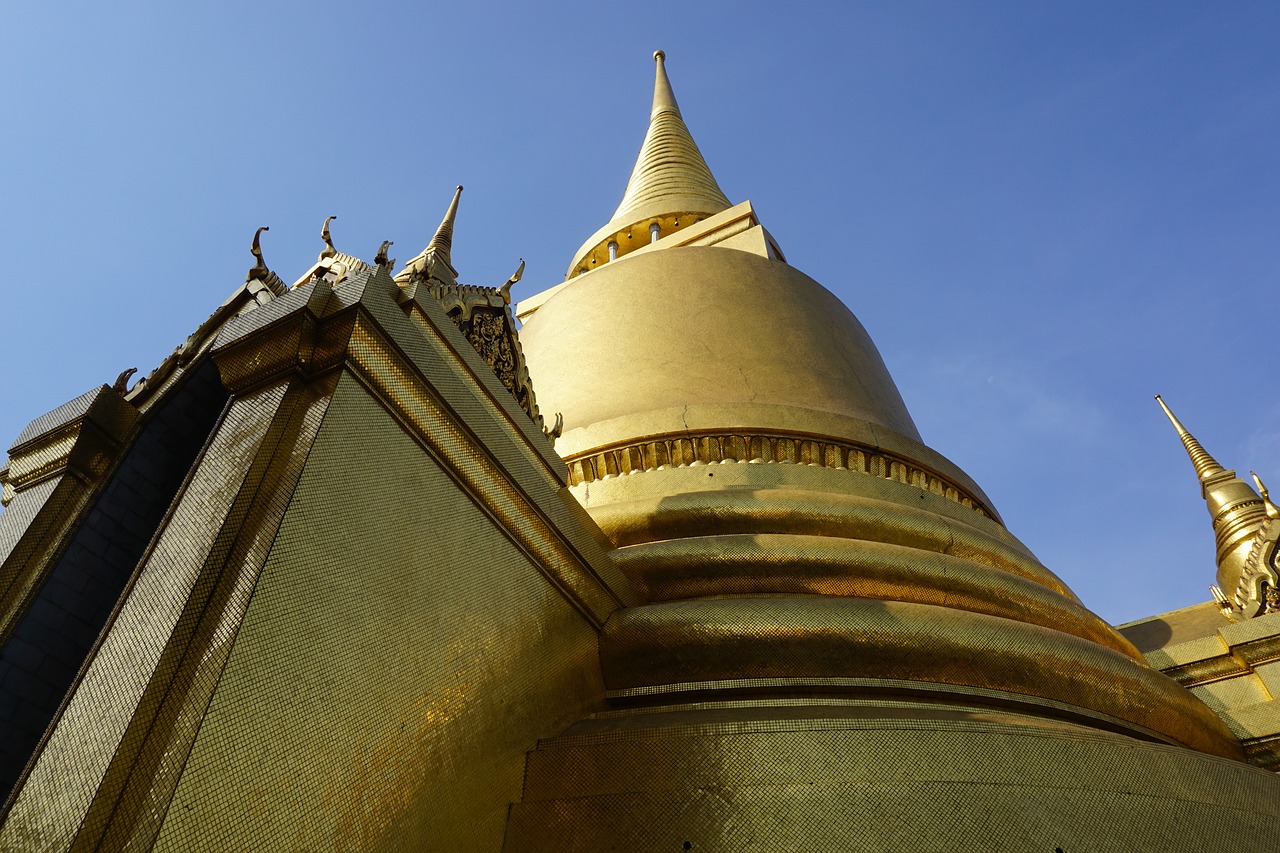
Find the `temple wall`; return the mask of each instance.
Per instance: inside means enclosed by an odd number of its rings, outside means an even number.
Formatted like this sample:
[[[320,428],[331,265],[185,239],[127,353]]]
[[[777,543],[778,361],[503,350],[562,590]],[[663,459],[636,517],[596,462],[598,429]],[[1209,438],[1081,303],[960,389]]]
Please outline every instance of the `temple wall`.
[[[0,741],[0,801],[7,797],[63,700],[227,399],[212,363],[187,380],[177,394],[144,425],[54,561],[33,586],[12,624],[5,626],[0,664],[0,731],[7,733]]]
[[[520,797],[526,752],[602,699],[595,630],[538,571],[534,563],[359,382],[347,374],[339,384],[284,518],[161,830],[156,849],[259,849],[377,849],[409,843],[423,849],[499,849],[509,804]]]

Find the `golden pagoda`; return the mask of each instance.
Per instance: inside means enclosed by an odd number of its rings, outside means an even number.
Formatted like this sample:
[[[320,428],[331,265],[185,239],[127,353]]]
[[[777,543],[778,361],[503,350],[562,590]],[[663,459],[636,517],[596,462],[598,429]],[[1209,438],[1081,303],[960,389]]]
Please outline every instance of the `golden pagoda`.
[[[510,288],[461,284],[450,255],[462,187],[426,248],[396,275],[385,242],[371,264],[338,249],[326,219],[319,259],[290,286],[266,265],[258,232],[246,282],[159,367],[131,386],[129,373],[36,420],[16,439],[0,477],[7,509],[0,517],[0,668],[3,850],[380,849],[509,851],[992,850],[1272,850],[1280,803],[1268,692],[1274,637],[1264,565],[1275,565],[1274,506],[1217,464],[1173,419],[1201,479],[1219,537],[1220,585],[1254,571],[1233,604],[1111,628],[1007,531],[991,501],[963,471],[925,444],[869,335],[845,305],[790,263],[751,205],[725,197],[686,126],[659,52],[649,129],[618,210],[574,255],[564,282],[512,306]]]

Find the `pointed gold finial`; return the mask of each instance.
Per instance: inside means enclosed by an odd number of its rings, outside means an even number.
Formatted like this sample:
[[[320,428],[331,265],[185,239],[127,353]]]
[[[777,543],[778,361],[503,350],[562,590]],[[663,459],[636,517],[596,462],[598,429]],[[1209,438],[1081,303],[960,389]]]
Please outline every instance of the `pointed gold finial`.
[[[338,253],[332,241],[329,226],[330,222],[337,218],[337,215],[327,217],[324,221],[322,228],[321,237],[324,242],[326,247],[319,255],[319,260],[335,257]]]
[[[263,226],[257,229],[253,237],[250,250],[255,259],[255,265],[247,272],[246,281],[251,281],[256,279],[265,277],[271,270],[266,266],[260,244],[260,236],[265,231],[269,231],[269,227]]]
[[[665,68],[665,52],[655,51],[655,82],[649,127],[622,199],[610,221],[583,244],[568,271],[568,277],[573,277],[585,267],[624,255],[632,249],[648,243],[649,224],[659,224],[662,236],[733,206],[716,181],[684,122]],[[620,247],[611,252],[606,247],[616,242]],[[632,233],[643,235],[636,242],[629,238]]]
[[[656,65],[655,87],[651,112],[651,120],[661,112],[667,111],[674,112],[678,117],[680,113],[664,64],[666,54],[661,50],[656,50],[653,55]]]
[[[457,271],[452,265],[450,256],[452,238],[459,201],[463,186],[458,185],[442,221],[425,249],[417,256],[407,263],[395,280],[403,285],[414,283],[425,283],[433,280],[440,284],[453,285],[457,283]]]
[[[428,250],[434,251],[447,262],[450,262],[449,254],[451,250],[451,243],[460,196],[463,189],[463,185],[458,185],[445,215],[434,236],[428,245]]]
[[[1280,518],[1280,509],[1270,500],[1269,493],[1267,488],[1256,472],[1250,471],[1250,474],[1262,499],[1266,509],[1266,513],[1269,518]]]
[[[1194,466],[1198,477],[1203,481],[1215,474],[1225,470],[1200,444],[1185,428],[1157,393],[1155,398],[1177,432]]]

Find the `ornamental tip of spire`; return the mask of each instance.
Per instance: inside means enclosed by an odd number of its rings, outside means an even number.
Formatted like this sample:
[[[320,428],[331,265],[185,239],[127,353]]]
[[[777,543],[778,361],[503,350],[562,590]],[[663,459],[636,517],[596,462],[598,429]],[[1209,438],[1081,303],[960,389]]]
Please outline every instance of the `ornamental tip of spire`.
[[[651,120],[662,112],[673,112],[677,115],[681,114],[664,66],[665,54],[662,50],[656,50],[653,55],[656,64],[654,96],[651,112]]]
[[[427,249],[445,253],[446,259],[451,248],[451,242],[460,196],[463,189],[463,185],[457,185],[455,192],[444,217],[434,236],[428,245]]]
[[[1158,393],[1154,398],[1161,407],[1178,434],[1195,468],[1197,475],[1202,481],[1214,474],[1225,470],[1200,444],[1185,428],[1165,403]]]
[[[1155,394],[1154,398],[1161,408],[1179,436],[1183,438],[1189,437],[1190,434],[1181,423],[1163,400],[1160,394]]]

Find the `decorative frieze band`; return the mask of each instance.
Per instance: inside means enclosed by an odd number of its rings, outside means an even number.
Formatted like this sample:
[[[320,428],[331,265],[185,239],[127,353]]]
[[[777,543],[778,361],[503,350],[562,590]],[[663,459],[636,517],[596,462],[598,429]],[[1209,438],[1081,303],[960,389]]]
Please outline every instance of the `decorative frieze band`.
[[[910,461],[882,450],[852,443],[790,435],[742,432],[729,434],[676,435],[567,458],[571,486],[611,476],[698,464],[755,463],[799,464],[842,470],[893,480],[920,488],[963,505],[988,518],[994,517],[982,503],[953,482]]]

